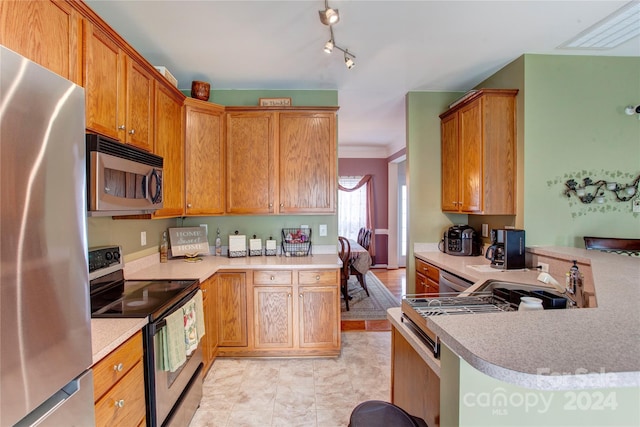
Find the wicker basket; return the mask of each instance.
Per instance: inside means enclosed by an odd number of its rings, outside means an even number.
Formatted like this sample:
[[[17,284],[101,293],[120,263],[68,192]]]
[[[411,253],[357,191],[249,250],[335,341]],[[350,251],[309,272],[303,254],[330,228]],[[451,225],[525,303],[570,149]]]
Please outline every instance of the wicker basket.
[[[282,254],[285,256],[308,256],[311,252],[311,229],[305,228],[284,228],[282,231]]]

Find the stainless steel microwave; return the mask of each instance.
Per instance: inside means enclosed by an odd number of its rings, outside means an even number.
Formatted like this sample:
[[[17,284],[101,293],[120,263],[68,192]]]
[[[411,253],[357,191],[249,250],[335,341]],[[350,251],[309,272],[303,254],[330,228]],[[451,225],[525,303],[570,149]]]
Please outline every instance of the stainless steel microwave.
[[[145,151],[96,134],[86,134],[87,157],[87,208],[89,216],[101,216],[147,214],[163,207],[163,158]]]

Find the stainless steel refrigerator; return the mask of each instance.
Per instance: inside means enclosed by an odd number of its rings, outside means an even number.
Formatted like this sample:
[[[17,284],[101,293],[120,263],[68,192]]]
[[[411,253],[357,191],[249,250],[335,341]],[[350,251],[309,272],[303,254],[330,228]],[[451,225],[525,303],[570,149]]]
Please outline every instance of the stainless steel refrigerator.
[[[59,426],[87,426],[94,425],[91,335],[87,257],[84,89],[11,51],[0,45],[0,426],[24,425]]]

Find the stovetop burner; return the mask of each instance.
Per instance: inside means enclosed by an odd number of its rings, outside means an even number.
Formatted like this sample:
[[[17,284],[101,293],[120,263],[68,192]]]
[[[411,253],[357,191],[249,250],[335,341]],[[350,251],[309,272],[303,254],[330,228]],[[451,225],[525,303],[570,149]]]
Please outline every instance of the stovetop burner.
[[[114,283],[91,295],[91,303],[92,317],[96,318],[103,317],[141,317],[152,316],[151,320],[158,317],[178,300],[198,288],[199,280],[166,280],[132,281],[123,280]]]

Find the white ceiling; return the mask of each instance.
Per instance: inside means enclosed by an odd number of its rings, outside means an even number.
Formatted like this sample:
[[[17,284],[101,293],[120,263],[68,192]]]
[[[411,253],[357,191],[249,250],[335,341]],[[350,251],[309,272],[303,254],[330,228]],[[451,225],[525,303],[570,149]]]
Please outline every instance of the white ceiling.
[[[322,48],[330,37],[329,28],[320,22],[317,11],[324,8],[324,0],[199,1],[103,0],[84,0],[136,49],[154,65],[165,65],[178,80],[180,89],[190,89],[192,79],[210,81],[212,89],[337,89],[339,100],[339,146],[341,152],[363,151],[362,157],[385,157],[405,146],[405,94],[410,91],[466,91],[524,53],[640,56],[640,36],[614,49],[603,51],[581,51],[557,49],[559,45],[596,23],[628,2],[611,0],[587,1],[578,0],[560,1],[429,1],[329,0],[329,6],[339,9],[341,21],[333,27],[336,44],[354,53],[356,66],[349,71],[345,66],[342,52],[336,50],[327,55]]]

